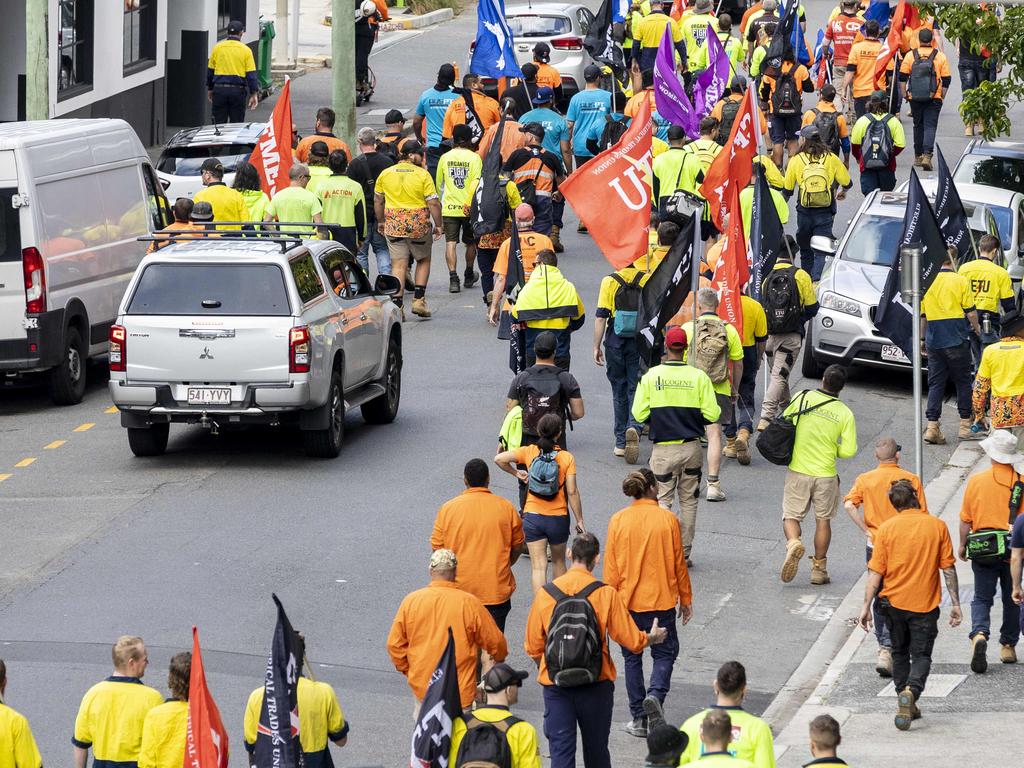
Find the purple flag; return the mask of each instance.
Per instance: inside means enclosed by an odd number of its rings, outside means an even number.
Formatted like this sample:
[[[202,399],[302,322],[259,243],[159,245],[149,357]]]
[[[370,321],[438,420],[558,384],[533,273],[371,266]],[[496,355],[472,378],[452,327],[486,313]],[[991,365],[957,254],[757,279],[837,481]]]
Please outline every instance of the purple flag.
[[[701,117],[707,116],[726,92],[730,77],[730,59],[711,24],[708,24],[706,43],[708,47],[708,68],[698,75],[694,83],[694,100]]]
[[[672,37],[672,24],[665,26],[665,31],[657,53],[654,69],[655,103],[657,111],[662,117],[671,123],[683,127],[687,135],[693,140],[699,136],[699,119],[676,73],[674,43]]]

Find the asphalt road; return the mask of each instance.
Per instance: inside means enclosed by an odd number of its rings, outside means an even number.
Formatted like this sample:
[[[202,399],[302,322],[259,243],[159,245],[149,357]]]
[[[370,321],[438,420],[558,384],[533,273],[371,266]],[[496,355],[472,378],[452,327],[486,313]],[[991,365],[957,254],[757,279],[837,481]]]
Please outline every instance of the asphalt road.
[[[399,765],[408,755],[410,692],[390,663],[383,643],[401,597],[426,583],[429,529],[439,504],[461,491],[461,468],[468,457],[492,457],[508,381],[507,350],[485,322],[479,293],[446,294],[441,246],[437,246],[429,298],[435,318],[406,323],[404,389],[400,416],[392,426],[370,427],[351,414],[344,454],[335,461],[308,461],[296,433],[268,429],[212,436],[197,428],[173,427],[167,456],[146,460],[133,458],[106,393],[102,363],[89,368],[93,382],[82,405],[60,409],[51,406],[41,388],[0,388],[0,510],[0,653],[10,668],[6,701],[30,717],[47,765],[66,763],[77,701],[90,684],[109,674],[109,644],[120,634],[141,634],[150,648],[149,683],[164,689],[168,656],[189,646],[191,625],[199,625],[209,680],[233,739],[232,766],[244,765],[240,726],[246,696],[260,683],[275,619],[271,591],[280,595],[294,625],[305,633],[315,676],[333,683],[352,726],[348,747],[334,755],[342,766]],[[713,673],[724,660],[739,659],[749,668],[751,710],[762,711],[789,677],[863,568],[862,538],[844,516],[837,520],[829,562],[833,584],[812,589],[806,564],[790,586],[777,580],[783,552],[779,507],[784,472],[757,457],[747,469],[728,462],[722,473],[726,504],[701,503],[694,557],[695,619],[681,631],[682,649],[667,707],[669,721],[678,721],[709,702]],[[602,370],[590,361],[590,326],[574,340],[574,373],[581,383],[588,413],[571,436],[588,524],[602,538],[609,516],[626,504],[619,487],[627,466],[612,455],[610,391]],[[473,11],[372,57],[379,84],[375,100],[361,110],[360,124],[380,124],[383,109],[412,107],[442,61],[463,60],[476,23]],[[845,490],[856,474],[873,466],[871,446],[878,435],[891,434],[909,445],[912,420],[907,375],[855,369],[843,397],[856,413],[860,454],[840,466]],[[599,280],[609,267],[595,247],[567,221],[562,267],[593,311]],[[307,131],[315,108],[329,98],[329,70],[295,79],[293,93],[296,122]],[[527,666],[521,638],[530,599],[521,586],[508,623],[512,664]],[[639,765],[646,749],[616,726],[611,738],[617,765]],[[955,110],[947,106],[940,122],[940,143],[952,159],[965,144]],[[519,713],[540,726],[543,702],[536,684],[526,683]],[[928,448],[925,465],[927,480],[949,455],[950,447]],[[832,2],[810,0],[807,10],[812,30],[824,21]],[[835,234],[839,235],[861,199],[855,191],[841,207]],[[514,497],[512,479],[496,471],[495,491]],[[628,720],[621,681],[615,723]],[[528,562],[514,568],[521,585],[529,583]],[[907,178],[909,160],[904,156],[900,178]],[[949,104],[958,101],[956,77]]]

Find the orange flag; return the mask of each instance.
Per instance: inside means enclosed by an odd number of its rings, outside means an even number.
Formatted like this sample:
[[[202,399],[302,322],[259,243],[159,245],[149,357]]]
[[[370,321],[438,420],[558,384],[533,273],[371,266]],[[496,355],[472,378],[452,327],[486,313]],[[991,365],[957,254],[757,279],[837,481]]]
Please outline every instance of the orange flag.
[[[279,95],[267,127],[260,136],[256,147],[250,156],[249,161],[260,174],[262,190],[272,197],[276,192],[289,186],[288,172],[293,163],[292,142],[292,128],[293,124],[290,97],[290,78],[286,78],[285,83]]]
[[[648,250],[651,202],[652,125],[650,99],[645,98],[627,130],[616,144],[598,155],[572,174],[560,187],[561,192],[584,223],[603,254],[616,270],[626,267]]]
[[[674,20],[678,22],[682,16],[686,6],[685,0],[673,0],[672,6],[670,12],[670,17]]]
[[[760,117],[753,87],[749,87],[735,119],[725,148],[715,158],[708,169],[700,189],[701,194],[708,202],[712,218],[720,230],[724,230],[722,223],[722,213],[733,189],[737,192],[747,186],[753,174],[753,160],[757,153],[758,134],[760,129]]]
[[[192,652],[185,751],[183,764],[183,768],[228,768],[229,744],[228,735],[222,723],[219,711],[207,687],[198,637],[197,627],[193,627],[193,647]]]
[[[739,187],[732,186],[726,208],[729,214],[727,240],[715,268],[712,282],[719,295],[718,313],[720,318],[734,326],[741,336],[743,332],[743,320],[741,304],[742,289],[750,276],[739,202]]]

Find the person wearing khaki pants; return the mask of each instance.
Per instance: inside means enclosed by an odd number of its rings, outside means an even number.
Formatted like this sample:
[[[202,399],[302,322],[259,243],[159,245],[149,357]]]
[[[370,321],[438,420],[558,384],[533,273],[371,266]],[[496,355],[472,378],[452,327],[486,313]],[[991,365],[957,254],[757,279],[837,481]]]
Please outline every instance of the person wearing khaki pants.
[[[704,452],[698,438],[680,443],[656,443],[652,450],[650,464],[658,483],[658,502],[661,507],[672,511],[674,497],[678,494],[682,544],[685,558],[689,559],[695,532],[699,491]],[[713,428],[720,428],[716,423]]]
[[[766,356],[770,364],[769,373],[769,380],[762,402],[760,432],[765,425],[790,402],[791,395],[789,384],[789,377],[797,361],[802,345],[802,335],[798,332],[779,334],[769,334],[766,345]]]

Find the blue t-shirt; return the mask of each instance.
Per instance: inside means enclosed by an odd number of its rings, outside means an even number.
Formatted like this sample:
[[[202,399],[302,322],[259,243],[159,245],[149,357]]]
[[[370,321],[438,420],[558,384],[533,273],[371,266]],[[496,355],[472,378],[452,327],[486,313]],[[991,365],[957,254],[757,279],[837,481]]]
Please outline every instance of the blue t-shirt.
[[[517,121],[523,126],[533,122],[541,123],[545,130],[545,136],[542,142],[543,148],[552,153],[557,157],[562,158],[560,141],[568,141],[568,127],[564,118],[556,112],[548,108],[535,108],[523,114]]]
[[[572,97],[569,104],[566,119],[574,123],[572,149],[574,154],[583,157],[591,157],[592,153],[587,149],[586,141],[596,129],[599,136],[604,127],[605,117],[611,112],[612,94],[602,89],[590,89],[579,92]]]
[[[1024,513],[1022,513],[1017,516],[1012,529],[1011,540],[1011,548],[1017,548],[1024,549]]]
[[[444,116],[450,103],[459,96],[452,90],[439,91],[432,87],[423,92],[417,104],[415,114],[425,117],[427,147],[437,147],[441,145]]]

